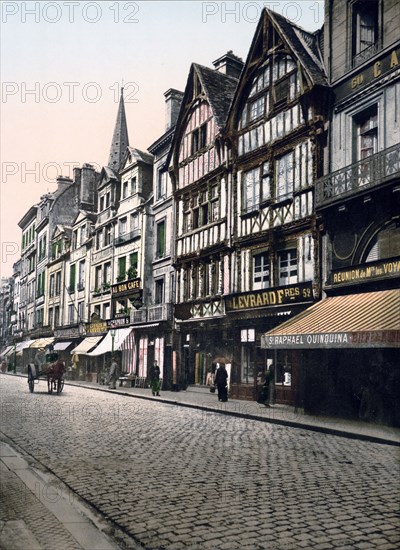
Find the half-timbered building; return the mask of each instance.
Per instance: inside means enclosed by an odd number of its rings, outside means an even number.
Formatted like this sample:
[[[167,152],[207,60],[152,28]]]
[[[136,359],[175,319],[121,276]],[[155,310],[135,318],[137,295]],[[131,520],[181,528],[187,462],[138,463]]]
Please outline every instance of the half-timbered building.
[[[295,355],[285,350],[268,354],[261,346],[262,333],[288,319],[310,305],[320,294],[318,241],[315,220],[314,181],[322,172],[324,141],[324,115],[327,99],[327,83],[320,47],[320,33],[309,33],[278,14],[265,9],[259,22],[232,105],[227,126],[227,139],[232,151],[230,162],[232,173],[232,217],[231,294],[225,297],[226,326],[230,327],[229,332],[232,354],[231,396],[248,398],[257,396],[257,376],[269,365],[274,365],[277,401],[294,404],[298,383]]]

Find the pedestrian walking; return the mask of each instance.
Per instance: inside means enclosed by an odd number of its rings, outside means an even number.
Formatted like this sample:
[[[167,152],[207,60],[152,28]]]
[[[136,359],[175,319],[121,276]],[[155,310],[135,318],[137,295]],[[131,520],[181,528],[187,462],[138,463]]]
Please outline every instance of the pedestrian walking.
[[[149,372],[150,384],[153,396],[160,396],[160,369],[156,360],[154,362]]]
[[[113,356],[112,361],[110,366],[109,377],[109,388],[112,389],[116,389],[116,382],[120,375],[120,372],[119,365],[116,358],[114,357]]]
[[[228,401],[228,385],[227,387],[228,374],[225,367],[225,364],[221,363],[219,367],[216,372],[214,382],[217,387],[219,401],[225,402]]]
[[[264,373],[264,381],[262,389],[262,394],[261,401],[266,407],[270,407],[270,396],[271,390],[270,386],[272,381],[273,381],[274,376],[274,372],[273,367],[271,364],[269,367],[267,366]]]

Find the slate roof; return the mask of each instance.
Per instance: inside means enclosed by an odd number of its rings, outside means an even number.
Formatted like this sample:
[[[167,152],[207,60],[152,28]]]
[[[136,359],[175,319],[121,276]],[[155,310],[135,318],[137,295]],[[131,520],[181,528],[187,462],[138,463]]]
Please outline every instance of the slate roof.
[[[147,164],[152,164],[154,160],[154,156],[150,154],[142,151],[136,148],[131,148],[133,147],[128,146],[126,150],[125,156],[123,164],[125,164],[127,157],[128,153],[129,154],[137,160],[137,161],[146,163]]]
[[[197,73],[208,100],[213,112],[217,126],[221,129],[224,128],[231,103],[238,83],[238,79],[224,74],[213,69],[194,63],[193,66]]]
[[[293,51],[300,61],[302,65],[314,84],[325,86],[328,84],[324,66],[322,60],[322,56],[319,47],[319,36],[318,32],[314,33],[310,33],[298,26],[288,21],[285,17],[265,8],[266,12],[281,32]]]

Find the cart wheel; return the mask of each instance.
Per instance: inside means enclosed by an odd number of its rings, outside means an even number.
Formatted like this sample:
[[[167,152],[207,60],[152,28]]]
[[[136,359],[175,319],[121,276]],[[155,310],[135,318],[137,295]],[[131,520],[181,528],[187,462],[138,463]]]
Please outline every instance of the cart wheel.
[[[64,377],[62,377],[57,379],[56,386],[57,394],[60,394],[62,392],[64,385]]]
[[[51,394],[52,394],[53,390],[53,380],[52,378],[48,378],[48,393]]]
[[[29,367],[28,374],[28,384],[30,393],[33,393],[34,389],[34,378],[30,368]]]

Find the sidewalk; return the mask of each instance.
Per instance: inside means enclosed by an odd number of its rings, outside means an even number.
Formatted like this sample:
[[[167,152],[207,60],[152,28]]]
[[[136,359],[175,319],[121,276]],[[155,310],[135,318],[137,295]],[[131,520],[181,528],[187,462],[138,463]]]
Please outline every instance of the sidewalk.
[[[112,390],[105,386],[94,383],[79,381],[66,381],[66,385],[71,385],[106,392],[133,397],[140,399],[145,399],[217,413],[298,428],[351,438],[380,443],[400,446],[400,428],[396,428],[359,421],[338,418],[306,415],[302,410],[289,406],[276,404],[268,408],[254,401],[238,400],[231,399],[224,403],[218,402],[217,394],[211,394],[206,388],[194,387],[186,391],[173,392],[169,391],[162,391],[159,397],[152,396],[150,389],[122,387]]]

